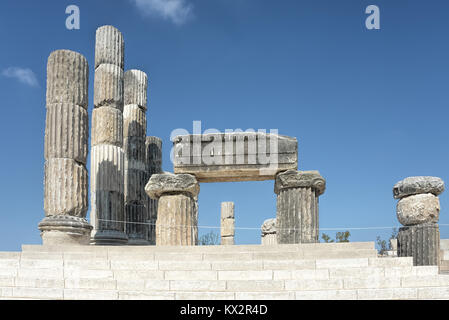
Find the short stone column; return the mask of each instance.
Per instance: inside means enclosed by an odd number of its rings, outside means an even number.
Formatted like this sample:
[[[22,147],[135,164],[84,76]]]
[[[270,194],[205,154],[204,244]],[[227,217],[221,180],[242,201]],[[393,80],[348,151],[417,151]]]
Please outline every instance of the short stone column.
[[[430,265],[439,265],[439,250],[440,237],[438,223],[439,218],[440,206],[438,195],[444,191],[444,183],[439,177],[433,177],[419,176],[417,177],[409,177],[397,183],[393,189],[393,195],[395,199],[399,199],[396,210],[399,222],[404,226],[399,229],[397,240],[397,255],[400,257],[413,257],[413,261],[415,266]]]
[[[153,174],[158,174],[162,172],[162,141],[160,138],[152,136],[148,136],[145,143],[146,165],[147,174],[146,183],[150,179]],[[156,245],[156,225],[158,205],[158,200],[152,199],[146,195],[146,217],[145,219],[148,225],[146,239],[150,245]]]
[[[48,59],[47,70],[47,84],[45,137],[44,198],[44,209],[46,217],[39,223],[39,227],[44,245],[89,244],[90,235],[92,227],[85,218],[88,210],[88,174],[86,168],[88,145],[88,115],[87,111],[88,101],[88,63],[84,56],[76,52],[65,50],[59,50],[51,53]]]
[[[221,245],[234,245],[235,227],[234,204],[233,202],[222,202],[221,205]]]
[[[147,237],[148,227],[146,216],[146,203],[147,196],[144,189],[148,179],[146,169],[146,159],[145,146],[147,122],[146,123],[147,91],[148,79],[146,74],[139,70],[128,70],[124,75],[124,110],[123,114],[124,128],[123,132],[124,142],[123,146],[125,157],[124,186],[125,216],[125,231],[128,237],[128,245],[148,245]]]
[[[198,237],[197,202],[196,198],[199,192],[200,188],[195,176],[188,174],[181,174],[163,173],[161,174],[153,174],[146,186],[145,190],[149,197],[158,201],[158,207],[156,227],[156,245],[162,246],[165,245],[181,245],[186,246],[197,245],[198,241]]]
[[[307,243],[314,243],[319,242],[319,221],[318,198],[325,192],[325,179],[320,175],[318,171],[303,171],[289,170],[276,175],[275,184],[275,192],[277,195],[277,214],[276,218],[277,230],[277,243],[282,244]]]
[[[277,243],[276,228],[276,219],[275,218],[271,219],[266,219],[261,227],[261,244],[264,245],[276,245]]]
[[[124,166],[125,156],[123,148],[124,71],[124,40],[120,31],[111,26],[102,26],[96,30],[95,61],[94,100],[94,107],[92,120],[91,165],[90,175],[91,183],[91,221],[94,228],[92,235],[91,243],[99,245],[115,245],[126,244],[128,240],[125,232],[124,199]]]

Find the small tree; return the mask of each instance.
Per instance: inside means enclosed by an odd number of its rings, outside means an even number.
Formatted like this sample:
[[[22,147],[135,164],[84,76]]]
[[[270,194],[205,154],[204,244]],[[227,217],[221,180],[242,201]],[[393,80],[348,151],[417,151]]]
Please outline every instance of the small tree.
[[[389,241],[393,239],[397,239],[397,237],[398,232],[397,228],[393,228],[389,240],[388,238],[388,243],[379,236],[376,237],[376,241],[379,249],[378,250],[379,254],[381,255],[385,254],[386,251],[391,250],[393,249],[391,245],[391,241]]]
[[[331,239],[330,236],[326,235],[328,234],[323,233],[322,235],[322,239],[323,239],[325,243],[331,243],[335,241]]]
[[[348,231],[344,231],[346,232],[337,232],[335,238],[336,240],[331,239],[330,236],[324,233],[323,233],[321,237],[324,241],[326,243],[331,243],[335,242],[340,243],[345,242],[349,242],[350,232]]]
[[[205,234],[200,237],[198,241],[199,243],[199,245],[218,245],[219,243],[219,235],[213,231],[209,231],[211,232]]]

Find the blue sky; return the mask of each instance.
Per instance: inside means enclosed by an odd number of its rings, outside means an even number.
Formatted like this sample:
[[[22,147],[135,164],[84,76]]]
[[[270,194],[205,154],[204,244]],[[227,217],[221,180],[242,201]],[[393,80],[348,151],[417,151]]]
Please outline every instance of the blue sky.
[[[447,19],[448,1],[377,0],[363,1],[341,0],[279,0],[173,0],[168,7],[165,0],[75,0],[65,1],[5,0],[0,2],[0,83],[2,155],[0,159],[0,250],[18,250],[21,244],[41,244],[37,223],[43,218],[43,184],[46,68],[47,56],[55,49],[72,49],[85,55],[90,64],[90,115],[93,105],[93,78],[95,30],[101,25],[112,24],[121,30],[125,38],[125,69],[138,68],[149,74],[148,134],[163,138],[163,169],[172,172],[170,132],[178,127],[192,131],[193,120],[202,121],[203,129],[278,129],[280,134],[298,137],[299,144],[299,170],[318,170],[327,180],[327,191],[320,199],[320,227],[328,228],[377,227],[398,226],[392,190],[394,183],[408,176],[421,175],[438,176],[449,183],[448,119],[449,29]],[[221,201],[235,201],[236,227],[259,227],[265,219],[275,217],[276,205],[272,181],[261,182],[202,184],[199,202],[199,225],[218,227]],[[387,239],[392,230],[351,230],[351,241],[375,241],[377,234]],[[67,30],[65,8],[71,4],[79,6],[81,14],[81,30]],[[365,9],[370,3],[380,7],[380,30],[367,30]],[[236,230],[236,243],[260,243],[260,230]],[[440,224],[449,224],[449,194],[440,195],[441,207]],[[449,238],[449,226],[440,226],[441,238]],[[334,237],[336,231],[324,231]],[[210,231],[200,228],[200,234]]]

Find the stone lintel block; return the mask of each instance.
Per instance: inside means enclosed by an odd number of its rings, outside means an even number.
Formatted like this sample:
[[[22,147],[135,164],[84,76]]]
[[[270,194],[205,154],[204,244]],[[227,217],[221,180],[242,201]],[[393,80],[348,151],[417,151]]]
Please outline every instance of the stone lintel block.
[[[136,169],[146,171],[147,167],[145,161],[146,156],[145,151],[145,137],[127,137],[129,138],[124,138],[124,142],[123,147],[125,155],[125,169]]]
[[[90,241],[90,236],[92,227],[85,218],[63,215],[47,216],[39,223],[39,227],[44,245],[74,245],[72,244],[88,245]]]
[[[123,112],[124,128],[123,133],[124,137],[142,137],[145,141],[146,135],[146,127],[147,125],[146,120],[146,116],[145,111],[141,109],[138,105],[134,104],[125,104]]]
[[[109,25],[99,27],[96,31],[95,58],[95,68],[97,68],[102,64],[112,64],[124,69],[124,40],[123,36],[120,31],[116,28]]]
[[[148,196],[153,199],[159,199],[162,195],[167,194],[187,194],[194,199],[199,194],[200,188],[198,182],[194,176],[189,174],[175,174],[166,172],[161,174],[153,174],[147,184],[145,190]]]
[[[413,195],[400,199],[397,204],[397,215],[399,222],[405,226],[415,225],[425,223],[437,223],[439,219],[440,205],[439,198],[431,193],[425,194],[419,194]]]
[[[70,158],[86,165],[88,149],[88,137],[89,133],[88,120],[88,115],[87,110],[83,107],[69,103],[56,103],[47,105],[45,136],[45,159],[48,160],[52,158]]]
[[[88,174],[84,165],[78,163],[74,160],[65,158],[59,158],[57,159],[50,159],[45,162],[44,185],[44,210],[47,216],[62,215],[66,215],[85,218],[88,208]]]
[[[91,190],[94,191],[100,190],[107,191],[116,191],[123,194],[124,188],[124,153],[122,148],[111,145],[102,144],[102,145],[93,146],[91,149],[91,175],[90,179],[91,183]]]
[[[122,147],[123,143],[123,116],[121,111],[115,108],[104,106],[93,109],[92,122],[92,146],[95,146],[103,144],[113,145],[118,147]]]
[[[260,132],[237,132],[233,133],[215,133],[200,135],[190,135],[178,136],[174,138],[174,172],[191,174],[195,175],[199,182],[253,181],[259,181],[273,179],[278,172],[292,169],[296,170],[298,166],[298,158],[297,154],[298,148],[296,138]]]
[[[275,184],[275,188],[274,190],[276,194],[279,194],[282,189],[293,188],[312,188],[317,191],[318,195],[324,194],[326,182],[324,178],[320,175],[318,171],[301,171],[289,170],[284,172],[280,173],[276,176]]]
[[[227,219],[234,219],[235,215],[234,214],[234,207],[235,207],[233,202],[222,202],[221,205],[221,218],[222,220]]]
[[[133,104],[137,105],[144,110],[148,109],[147,108],[147,96],[148,78],[146,73],[142,71],[133,69],[125,72],[124,77],[124,100],[125,105],[129,104],[129,105]]]
[[[276,218],[271,218],[273,219],[269,219],[265,220],[261,227],[261,229],[262,235],[269,234],[276,234]]]
[[[88,62],[84,56],[76,52],[68,50],[58,50],[52,52],[48,58],[47,69],[47,82],[46,101],[47,105],[58,103],[66,103],[80,106],[87,109],[88,103],[88,77],[89,73]]]
[[[97,107],[105,106],[112,107],[118,109],[123,112],[123,70],[116,65],[108,64],[102,64],[95,70],[94,89],[94,106]]]
[[[402,180],[395,184],[393,188],[393,195],[395,199],[400,199],[411,195],[420,194],[431,193],[437,196],[444,191],[444,183],[442,179],[438,177],[426,176],[417,176],[415,177],[409,177]]]

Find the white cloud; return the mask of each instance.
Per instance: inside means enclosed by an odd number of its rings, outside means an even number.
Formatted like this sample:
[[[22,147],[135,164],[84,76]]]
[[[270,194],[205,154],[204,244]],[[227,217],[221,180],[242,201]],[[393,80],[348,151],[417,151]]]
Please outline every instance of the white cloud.
[[[171,20],[174,24],[179,25],[183,24],[187,21],[193,17],[193,5],[189,3],[185,0],[131,0],[143,14],[151,16],[157,15],[167,20]]]
[[[37,87],[38,86],[38,82],[36,76],[32,70],[31,69],[16,67],[10,67],[2,71],[2,76],[4,76],[10,78],[14,78],[18,80],[20,82],[28,85],[33,87]]]

